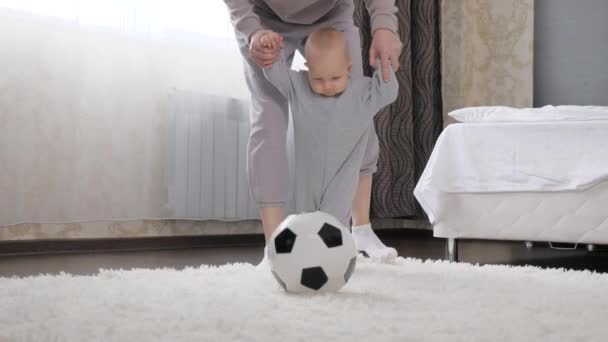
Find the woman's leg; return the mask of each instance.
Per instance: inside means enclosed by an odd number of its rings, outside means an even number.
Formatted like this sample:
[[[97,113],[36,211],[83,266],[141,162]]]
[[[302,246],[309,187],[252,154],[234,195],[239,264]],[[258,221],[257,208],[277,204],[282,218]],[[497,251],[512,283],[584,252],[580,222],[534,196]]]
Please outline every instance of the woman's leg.
[[[370,223],[369,216],[371,200],[372,178],[372,174],[366,175],[360,175],[358,181],[357,189],[355,195],[352,206],[352,226],[361,226],[366,225]]]
[[[249,57],[248,44],[244,39],[238,38],[240,49],[243,56],[246,81],[251,94],[250,125],[250,133],[248,142],[247,167],[247,173],[252,194],[257,204],[264,231],[265,238],[268,240],[278,225],[284,218],[288,192],[288,166],[286,150],[286,137],[288,122],[288,102],[269,81],[264,77],[262,69]],[[293,55],[293,50],[287,51],[290,45],[286,44],[284,54]]]
[[[351,213],[353,238],[358,249],[375,259],[388,261],[397,257],[397,253],[395,249],[384,245],[374,232],[370,224],[370,211],[372,184],[372,175],[377,169],[377,163],[379,155],[379,144],[374,124],[372,119],[368,141],[359,173],[357,188],[352,203],[352,211]],[[337,28],[342,30],[348,43],[352,62],[353,77],[363,74],[362,63],[362,53],[360,42],[359,30],[355,27],[353,22]]]

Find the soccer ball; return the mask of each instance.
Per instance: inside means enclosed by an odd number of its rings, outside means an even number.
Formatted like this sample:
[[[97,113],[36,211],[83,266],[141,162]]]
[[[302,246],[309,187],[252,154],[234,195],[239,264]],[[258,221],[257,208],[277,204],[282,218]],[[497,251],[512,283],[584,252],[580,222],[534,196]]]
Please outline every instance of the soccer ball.
[[[288,292],[327,292],[336,291],[343,287],[349,280],[355,268],[356,262],[356,250],[349,230],[331,215],[320,211],[288,216],[278,227],[272,236],[266,249],[266,255],[272,274],[281,286]]]

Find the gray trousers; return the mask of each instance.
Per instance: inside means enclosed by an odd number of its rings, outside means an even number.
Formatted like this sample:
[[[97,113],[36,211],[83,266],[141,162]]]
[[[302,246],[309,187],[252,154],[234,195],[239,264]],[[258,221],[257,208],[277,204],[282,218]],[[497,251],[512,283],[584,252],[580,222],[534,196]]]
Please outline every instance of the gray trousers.
[[[250,188],[258,207],[284,207],[288,199],[288,188],[289,178],[286,139],[288,124],[288,101],[265,77],[262,71],[249,56],[248,42],[237,34],[238,43],[243,56],[246,81],[251,94],[250,133],[248,142],[247,171]],[[322,27],[331,26],[343,32],[348,44],[353,66],[352,70],[353,76],[362,76],[362,55],[359,32],[352,19],[352,7],[337,6],[320,20],[312,25],[293,24],[284,22],[268,9],[259,7],[255,9],[263,26],[279,33],[284,37],[284,53],[288,58],[287,64],[291,65],[295,50],[303,51],[304,42],[309,34]],[[370,175],[375,172],[379,153],[378,138],[372,125],[360,169],[359,175]],[[352,199],[344,199],[352,204]]]

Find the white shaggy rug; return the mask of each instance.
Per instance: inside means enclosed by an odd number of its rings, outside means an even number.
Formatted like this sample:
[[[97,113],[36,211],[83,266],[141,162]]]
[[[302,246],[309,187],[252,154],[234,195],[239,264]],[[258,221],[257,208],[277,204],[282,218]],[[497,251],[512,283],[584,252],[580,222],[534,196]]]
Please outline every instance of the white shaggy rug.
[[[65,274],[24,278],[0,278],[0,341],[317,341],[451,341],[606,341],[608,337],[608,275],[560,270],[544,270],[528,267],[484,266],[402,259],[391,265],[379,265],[360,259],[355,273],[346,287],[336,294],[302,296],[285,294],[269,273],[261,272],[249,263],[181,270],[102,271],[96,276],[73,276]]]

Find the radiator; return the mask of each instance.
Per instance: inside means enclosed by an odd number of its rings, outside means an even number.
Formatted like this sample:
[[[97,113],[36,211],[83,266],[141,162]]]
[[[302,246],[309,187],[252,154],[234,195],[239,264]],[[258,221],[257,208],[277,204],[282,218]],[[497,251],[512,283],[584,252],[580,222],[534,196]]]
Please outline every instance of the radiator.
[[[169,210],[174,213],[175,218],[234,220],[259,218],[257,209],[250,193],[246,175],[246,153],[249,130],[249,104],[247,100],[177,90],[173,90],[169,96],[170,125],[168,155],[170,165],[168,178],[169,192]]]

